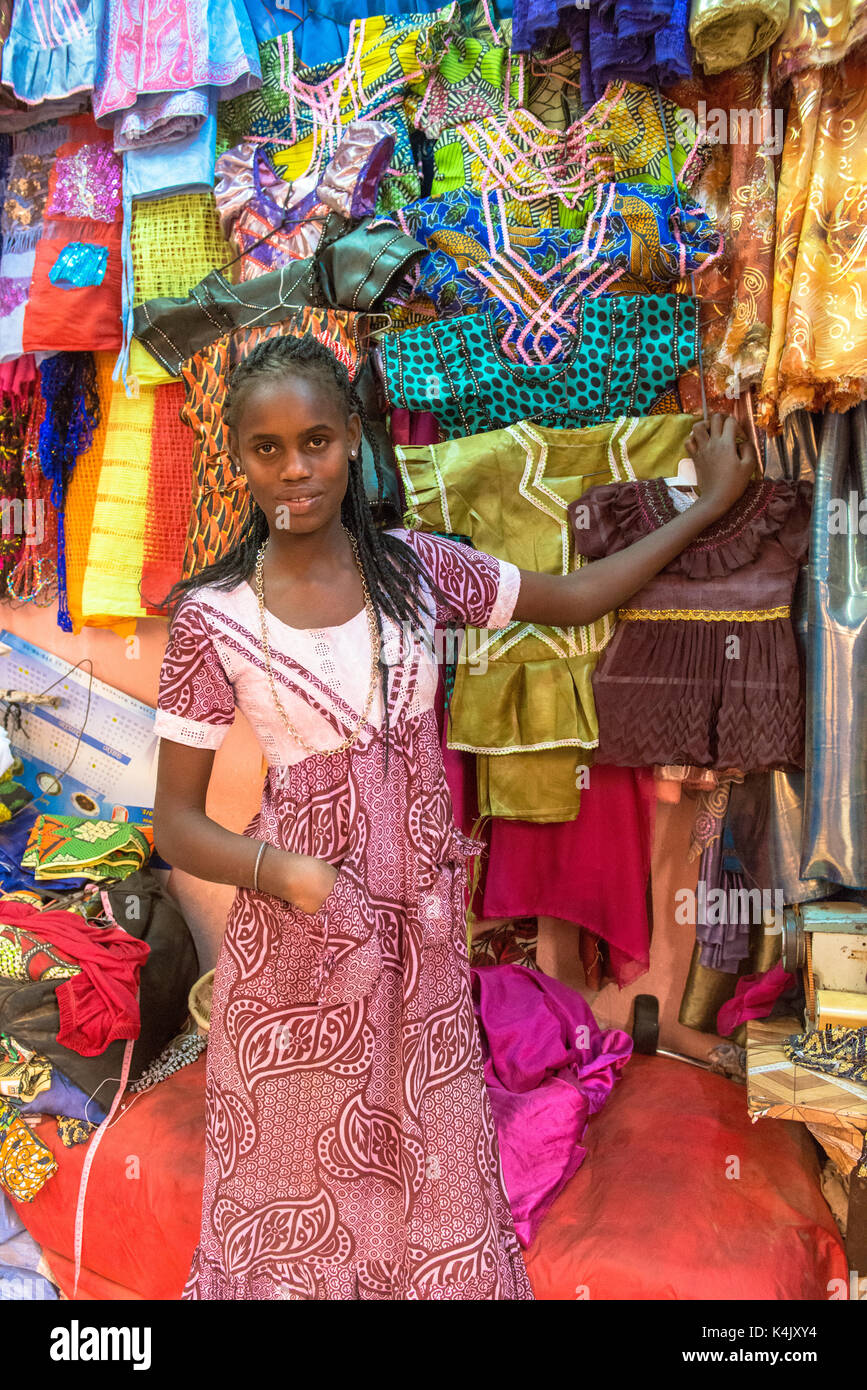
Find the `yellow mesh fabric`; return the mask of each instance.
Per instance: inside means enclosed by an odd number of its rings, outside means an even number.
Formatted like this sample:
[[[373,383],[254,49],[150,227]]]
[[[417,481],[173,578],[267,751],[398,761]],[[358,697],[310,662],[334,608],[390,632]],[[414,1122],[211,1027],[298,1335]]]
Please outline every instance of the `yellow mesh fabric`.
[[[136,201],[133,206],[131,233],[131,249],[134,285],[133,302],[135,306],[151,298],[184,296],[211,271],[227,263],[235,253],[222,235],[213,193],[177,195],[160,199]],[[175,380],[138,342],[131,344],[129,376],[133,390],[165,384]]]
[[[65,535],[68,605],[74,632],[78,634],[83,624],[81,599],[104,447],[113,392],[112,373],[116,358],[116,352],[95,352],[97,386],[101,408],[100,424],[94,432],[91,448],[77,460],[69,485],[65,510]]]
[[[106,438],[93,516],[92,531],[82,591],[82,618],[87,625],[109,626],[122,636],[134,631],[136,618],[146,615],[140,596],[146,526],[152,431],[155,403],[155,389],[143,390],[138,397],[128,398],[122,386],[116,385],[112,393]]]

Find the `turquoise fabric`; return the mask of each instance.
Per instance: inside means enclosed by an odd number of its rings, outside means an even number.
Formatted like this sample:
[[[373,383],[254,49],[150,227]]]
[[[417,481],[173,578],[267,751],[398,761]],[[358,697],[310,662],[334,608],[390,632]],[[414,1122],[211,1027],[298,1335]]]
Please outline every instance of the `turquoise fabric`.
[[[49,272],[49,281],[63,290],[101,285],[106,272],[108,260],[108,249],[97,244],[80,242],[72,242],[63,248]]]
[[[382,336],[382,363],[391,406],[433,412],[446,439],[455,439],[500,428],[524,419],[563,428],[578,428],[627,416],[645,416],[693,363],[696,355],[696,302],[688,297],[671,294],[582,297],[576,311],[576,332],[565,355],[551,364],[520,364],[504,357],[491,309]]]

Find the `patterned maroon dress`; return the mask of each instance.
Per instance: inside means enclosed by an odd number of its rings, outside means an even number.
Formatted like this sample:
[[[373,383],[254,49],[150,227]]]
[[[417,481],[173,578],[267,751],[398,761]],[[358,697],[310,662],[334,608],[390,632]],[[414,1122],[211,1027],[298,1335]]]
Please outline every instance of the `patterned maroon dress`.
[[[381,696],[355,745],[333,756],[308,755],[287,732],[273,701],[263,663],[256,596],[246,582],[227,592],[204,586],[186,600],[175,618],[161,676],[157,731],[164,738],[210,749],[219,746],[238,706],[255,729],[269,765],[261,808],[246,832],[284,849],[318,856],[340,866],[337,879],[320,911],[309,915],[266,893],[238,890],[216,966],[208,1051],[206,1161],[201,1235],[183,1297],[190,1299],[532,1299],[504,1189],[471,998],[465,934],[465,869],[476,847],[454,825],[433,707],[438,671],[427,647],[387,623],[384,636],[389,672],[387,773]],[[272,667],[287,714],[309,744],[336,747],[353,727],[365,700],[371,659],[364,612],[345,624],[317,631],[293,629],[268,614]],[[402,532],[449,601],[436,607],[436,620],[502,628],[511,618],[520,580],[514,566],[436,537]]]

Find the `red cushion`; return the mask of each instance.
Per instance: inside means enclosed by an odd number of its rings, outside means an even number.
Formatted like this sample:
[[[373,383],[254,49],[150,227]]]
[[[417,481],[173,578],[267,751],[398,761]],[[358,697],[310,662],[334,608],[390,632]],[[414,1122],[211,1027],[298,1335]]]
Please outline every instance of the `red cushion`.
[[[817,1157],[804,1126],[770,1119],[750,1124],[742,1087],[674,1060],[634,1056],[604,1109],[589,1123],[586,1161],[549,1210],[536,1241],[524,1258],[538,1299],[826,1299],[829,1279],[848,1281],[847,1259],[837,1229],[820,1192]],[[82,1270],[79,1299],[179,1299],[199,1234],[204,1160],[204,1057],[139,1098],[105,1134],[92,1166],[85,1211]],[[62,1292],[72,1296],[74,1212],[85,1147],[63,1148],[52,1120],[36,1129],[58,1159],[59,1169],[32,1202],[14,1204],[36,1241],[40,1242]],[[740,1177],[726,1177],[734,1159],[738,1159]]]
[[[634,1056],[603,1110],[592,1119],[584,1139],[588,1152],[584,1164],[550,1208],[538,1236],[524,1257],[538,1299],[645,1300],[827,1300],[830,1279],[848,1280],[848,1262],[836,1224],[820,1192],[818,1162],[813,1142],[804,1125],[770,1119],[752,1123],[747,1113],[744,1087],[670,1058]]]
[[[204,1160],[204,1102],[205,1060],[204,1055],[142,1095],[127,1094],[122,1103],[129,1108],[105,1132],[90,1169],[84,1215],[81,1276],[77,1296],[98,1299],[137,1298],[157,1300],[178,1300],[186,1280],[200,1229]],[[73,1296],[74,1219],[80,1179],[87,1144],[65,1149],[58,1137],[54,1120],[44,1120],[35,1130],[57,1158],[58,1170],[30,1203],[15,1203],[17,1212],[36,1241],[45,1248],[47,1261],[64,1294]]]

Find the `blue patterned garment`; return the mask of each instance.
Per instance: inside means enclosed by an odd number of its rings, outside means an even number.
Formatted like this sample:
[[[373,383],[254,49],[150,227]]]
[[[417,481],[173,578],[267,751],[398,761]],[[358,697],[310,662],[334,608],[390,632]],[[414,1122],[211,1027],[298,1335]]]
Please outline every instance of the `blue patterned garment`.
[[[585,204],[590,244],[598,248],[597,255],[609,268],[623,271],[616,284],[618,292],[640,292],[642,287],[666,284],[699,271],[722,254],[724,238],[710,216],[692,199],[680,197],[672,187],[647,184],[613,184],[603,188]]]
[[[529,226],[509,221],[510,204],[462,190],[415,202],[397,214],[404,229],[431,248],[420,263],[415,293],[432,299],[441,317],[460,315],[492,304],[506,353],[516,361],[545,361],[562,351],[574,330],[577,299],[586,294],[661,292],[721,254],[723,239],[706,212],[689,200],[681,207],[677,191],[668,186],[640,184],[608,184],[589,196],[576,220],[584,226]],[[552,222],[557,218],[556,204],[547,210]]]

